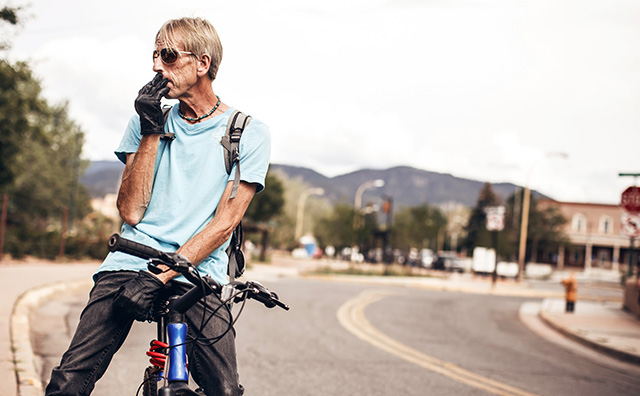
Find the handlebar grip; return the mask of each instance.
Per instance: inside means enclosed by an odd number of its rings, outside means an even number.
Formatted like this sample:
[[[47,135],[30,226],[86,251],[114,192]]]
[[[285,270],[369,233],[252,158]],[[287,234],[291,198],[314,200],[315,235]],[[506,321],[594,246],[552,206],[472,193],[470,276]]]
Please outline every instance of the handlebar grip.
[[[138,257],[144,259],[160,258],[163,252],[148,246],[122,237],[116,233],[111,236],[108,243],[109,252],[114,252],[118,251]]]

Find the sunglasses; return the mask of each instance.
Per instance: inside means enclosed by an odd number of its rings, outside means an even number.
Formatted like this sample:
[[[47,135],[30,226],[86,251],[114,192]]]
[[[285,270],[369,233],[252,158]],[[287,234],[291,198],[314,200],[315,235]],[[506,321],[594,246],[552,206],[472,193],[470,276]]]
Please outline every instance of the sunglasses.
[[[153,56],[154,62],[156,58],[160,57],[163,63],[167,64],[171,64],[176,62],[180,54],[187,54],[191,55],[196,56],[194,53],[185,51],[180,51],[173,48],[164,48],[159,51],[154,49]]]

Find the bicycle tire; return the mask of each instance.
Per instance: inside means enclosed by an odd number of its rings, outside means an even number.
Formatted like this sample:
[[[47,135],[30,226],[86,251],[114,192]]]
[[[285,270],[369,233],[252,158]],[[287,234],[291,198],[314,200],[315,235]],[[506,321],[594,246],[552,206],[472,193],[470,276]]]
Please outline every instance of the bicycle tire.
[[[143,396],[158,396],[158,382],[161,369],[154,366],[150,366],[145,369],[144,376]]]

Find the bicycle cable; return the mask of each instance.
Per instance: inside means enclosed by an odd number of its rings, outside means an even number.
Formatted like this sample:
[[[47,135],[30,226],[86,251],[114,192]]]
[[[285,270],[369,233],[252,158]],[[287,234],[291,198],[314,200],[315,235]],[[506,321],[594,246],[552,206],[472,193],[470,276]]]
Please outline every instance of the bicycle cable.
[[[203,346],[211,346],[218,342],[232,330],[239,317],[243,310],[246,303],[246,297],[242,298],[242,304],[235,318],[228,305],[235,300],[238,295],[247,294],[247,291],[238,291],[225,300],[219,299],[220,303],[216,308],[211,307],[207,302],[205,289],[207,288],[215,293],[211,294],[218,295],[204,279],[196,266],[192,266],[193,274],[195,278],[199,281],[201,290],[203,290],[203,298],[201,299],[203,306],[202,318],[199,326],[194,326],[193,332],[196,336],[187,335],[187,341],[183,343],[169,346],[168,349],[193,343],[197,343]],[[225,331],[219,335],[211,337],[204,337],[202,331],[208,324],[218,313],[223,307],[228,314],[229,318],[228,325]],[[225,320],[225,318],[219,316],[220,319]]]

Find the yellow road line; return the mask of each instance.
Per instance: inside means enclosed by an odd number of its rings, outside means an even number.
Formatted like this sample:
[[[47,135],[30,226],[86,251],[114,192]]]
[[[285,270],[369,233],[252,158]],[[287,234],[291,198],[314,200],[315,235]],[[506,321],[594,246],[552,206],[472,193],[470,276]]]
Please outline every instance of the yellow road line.
[[[426,369],[443,375],[470,386],[481,389],[496,395],[505,396],[535,396],[534,394],[471,372],[449,362],[432,357],[399,342],[382,333],[372,326],[365,316],[364,311],[367,306],[386,297],[392,293],[388,291],[370,291],[364,292],[357,297],[344,303],[337,312],[337,316],[342,326],[361,339],[381,349]]]

